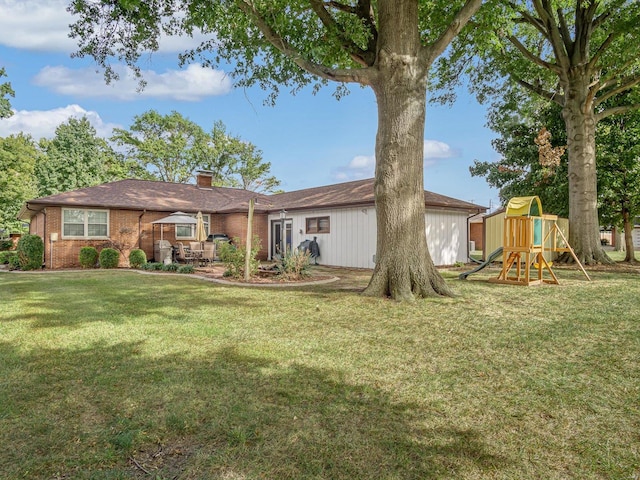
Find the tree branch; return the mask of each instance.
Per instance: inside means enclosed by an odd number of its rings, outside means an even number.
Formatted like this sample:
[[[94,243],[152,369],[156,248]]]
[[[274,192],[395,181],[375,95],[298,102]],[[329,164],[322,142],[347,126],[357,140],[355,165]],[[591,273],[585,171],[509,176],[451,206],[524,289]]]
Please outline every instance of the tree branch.
[[[602,96],[595,100],[594,105],[596,106],[601,104],[616,95],[625,91],[629,90],[635,86],[640,84],[640,73],[637,74],[622,80],[619,86],[603,94]]]
[[[587,67],[587,71],[591,71],[595,68],[596,64],[611,44],[614,40],[619,34],[619,32],[611,32],[595,53],[592,58],[589,62]]]
[[[557,63],[563,67],[561,68],[565,71],[569,69],[571,65],[569,58],[569,50],[561,48],[566,46],[567,42],[572,45],[570,38],[564,39],[553,15],[553,8],[548,0],[533,0],[533,4],[535,9],[540,16],[548,32],[548,38],[555,55]]]
[[[326,9],[322,0],[309,0],[311,7],[328,31],[336,31],[343,48],[351,57],[355,62],[360,64],[365,67],[372,66],[375,61],[376,55],[375,48],[372,50],[363,50],[348,37],[344,33],[344,31],[331,14]],[[357,13],[354,10],[353,14]]]
[[[601,120],[610,116],[622,114],[635,110],[640,110],[640,104],[634,104],[636,105],[631,105],[614,107],[610,108],[599,113],[595,114],[595,121],[598,122]]]
[[[516,77],[512,77],[518,84],[526,89],[531,91],[561,106],[565,105],[564,104],[564,95],[563,95],[543,89],[541,85],[535,85]]]
[[[356,9],[357,7],[352,6],[343,4],[337,1],[331,1],[331,0],[326,2],[327,6],[346,13],[353,14],[357,14],[357,10]]]
[[[592,25],[594,30],[598,28],[611,16],[611,11],[613,10],[608,10],[599,16],[594,19]]]
[[[359,83],[365,85],[370,85],[376,73],[374,69],[370,68],[354,69],[333,69],[306,59],[296,48],[291,45],[269,25],[255,8],[250,0],[237,0],[237,5],[244,13],[252,18],[258,28],[265,37],[265,39],[284,55],[286,56],[300,68],[312,74],[325,79],[340,82]]]
[[[563,71],[559,66],[545,61],[540,58],[532,53],[515,37],[515,36],[511,35],[507,37],[510,42],[529,60],[534,63],[559,75],[561,75]]]
[[[522,23],[527,23],[533,26],[541,33],[543,37],[550,40],[548,31],[545,29],[545,25],[540,19],[533,16],[526,10],[521,10],[518,5],[512,2],[508,2],[511,8],[523,17],[518,21]]]
[[[457,13],[449,25],[436,41],[430,45],[423,47],[421,58],[429,65],[444,51],[451,42],[460,32],[478,10],[482,4],[482,0],[466,0],[465,4]]]
[[[566,51],[571,55],[571,52],[573,48],[573,44],[570,42],[571,36],[564,14],[561,8],[557,8],[557,14],[559,19],[560,25],[560,30],[561,36],[563,40]]]

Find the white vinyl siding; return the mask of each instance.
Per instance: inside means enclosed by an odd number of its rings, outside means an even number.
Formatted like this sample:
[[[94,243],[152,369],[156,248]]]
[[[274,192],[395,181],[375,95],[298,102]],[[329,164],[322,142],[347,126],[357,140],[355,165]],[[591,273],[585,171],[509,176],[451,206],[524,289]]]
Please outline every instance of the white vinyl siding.
[[[312,240],[316,236],[320,251],[319,264],[359,268],[375,268],[374,258],[376,251],[376,213],[374,207],[355,207],[339,209],[292,211],[287,211],[287,219],[292,221],[292,244],[295,249],[303,240]],[[453,265],[458,261],[467,262],[467,212],[427,210],[425,214],[427,241],[430,254],[436,265]],[[330,233],[326,234],[306,233],[306,219],[315,217],[330,217]],[[270,215],[269,220],[279,220],[279,215]],[[270,245],[273,239],[269,238]]]
[[[425,218],[428,250],[435,265],[452,265],[459,261],[462,262],[467,262],[467,246],[468,242],[467,219],[467,214],[462,212],[439,210],[427,210]]]
[[[62,238],[108,238],[109,234],[109,210],[68,209],[62,209]]]

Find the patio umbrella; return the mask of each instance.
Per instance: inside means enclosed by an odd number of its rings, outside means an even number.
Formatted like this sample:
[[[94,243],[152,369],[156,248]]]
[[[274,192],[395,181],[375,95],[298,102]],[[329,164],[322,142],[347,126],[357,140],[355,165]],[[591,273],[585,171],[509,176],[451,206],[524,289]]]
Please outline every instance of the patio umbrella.
[[[203,243],[207,238],[207,234],[205,230],[203,218],[202,214],[200,211],[197,213],[196,220],[196,228],[195,237],[196,241]]]
[[[163,240],[163,224],[197,224],[197,220],[187,214],[183,212],[174,212],[168,216],[152,222],[150,223],[155,224],[161,224],[161,240]]]

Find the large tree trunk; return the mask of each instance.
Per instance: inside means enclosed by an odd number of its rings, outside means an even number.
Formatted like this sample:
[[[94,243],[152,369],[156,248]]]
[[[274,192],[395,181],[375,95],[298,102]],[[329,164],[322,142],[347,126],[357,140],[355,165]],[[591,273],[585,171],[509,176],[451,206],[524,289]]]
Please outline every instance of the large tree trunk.
[[[373,296],[390,296],[397,301],[410,301],[417,297],[440,295],[451,295],[451,291],[435,267],[427,248],[425,226],[425,206],[423,178],[424,133],[428,67],[419,57],[419,42],[417,28],[417,2],[404,0],[396,2],[380,2],[380,45],[377,62],[379,75],[372,86],[376,94],[378,110],[378,130],[376,140],[375,196],[376,202],[377,238],[376,266],[369,284],[364,293]]]
[[[599,231],[600,230],[597,206],[597,187],[595,141],[595,121],[593,108],[585,107],[588,103],[585,98],[588,91],[588,86],[580,84],[587,79],[579,79],[567,89],[565,102],[562,112],[567,131],[568,147],[569,217],[570,231],[569,241],[581,263],[585,264],[612,263],[601,246]]]
[[[624,232],[625,245],[626,249],[625,262],[634,263],[636,262],[635,255],[633,240],[633,233],[634,225],[629,211],[627,208],[623,208],[622,214],[623,218]]]

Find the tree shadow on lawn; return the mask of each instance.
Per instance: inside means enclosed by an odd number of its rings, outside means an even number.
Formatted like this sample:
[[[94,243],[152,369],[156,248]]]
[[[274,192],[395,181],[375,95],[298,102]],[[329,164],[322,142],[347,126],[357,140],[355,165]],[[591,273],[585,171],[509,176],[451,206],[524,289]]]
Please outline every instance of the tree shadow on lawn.
[[[152,478],[329,478],[333,479],[428,478],[454,478],[486,471],[494,471],[510,464],[505,458],[492,454],[477,431],[452,425],[427,405],[399,402],[378,388],[347,383],[340,372],[318,369],[298,364],[284,364],[238,353],[232,346],[200,359],[174,354],[154,358],[145,353],[143,341],[112,345],[98,344],[84,350],[45,349],[25,352],[13,344],[0,343],[0,381],[0,441],[13,447],[0,452],[0,478]]]

